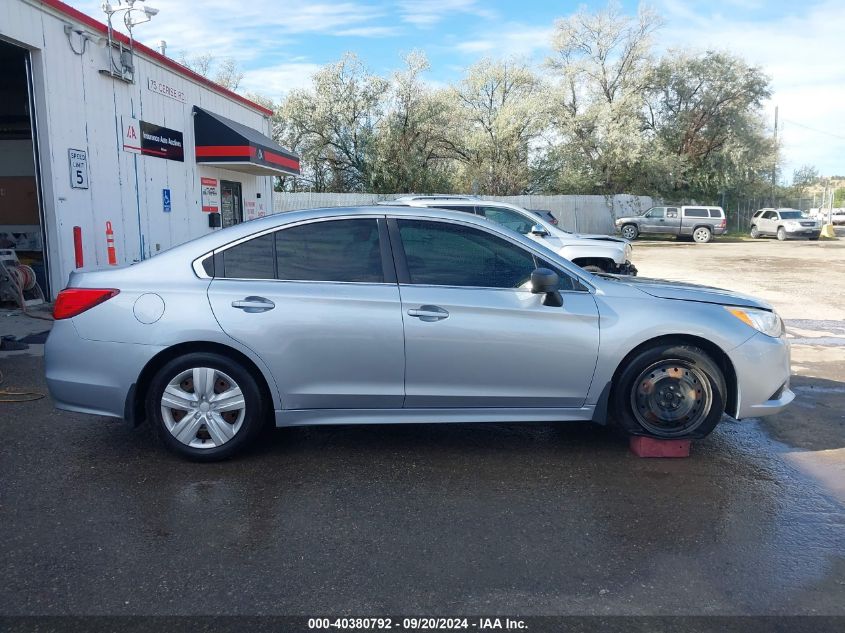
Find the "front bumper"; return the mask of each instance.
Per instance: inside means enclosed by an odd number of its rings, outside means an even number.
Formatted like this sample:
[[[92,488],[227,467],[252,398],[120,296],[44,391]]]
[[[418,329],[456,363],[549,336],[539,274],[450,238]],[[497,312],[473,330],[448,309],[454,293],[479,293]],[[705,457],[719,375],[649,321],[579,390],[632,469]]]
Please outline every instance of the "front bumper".
[[[638,272],[637,268],[629,261],[624,262],[626,263],[621,264],[617,264],[615,270],[611,271],[614,274],[636,276]]]
[[[790,345],[785,337],[773,338],[761,333],[757,333],[748,340],[734,349],[729,354],[735,370],[737,381],[737,409],[733,414],[738,419],[771,415],[779,412],[794,400],[795,394],[789,389],[790,373]]]
[[[791,238],[796,238],[800,237],[807,238],[814,238],[820,236],[821,230],[819,227],[813,228],[805,227],[800,228],[790,229],[785,229],[787,236]]]

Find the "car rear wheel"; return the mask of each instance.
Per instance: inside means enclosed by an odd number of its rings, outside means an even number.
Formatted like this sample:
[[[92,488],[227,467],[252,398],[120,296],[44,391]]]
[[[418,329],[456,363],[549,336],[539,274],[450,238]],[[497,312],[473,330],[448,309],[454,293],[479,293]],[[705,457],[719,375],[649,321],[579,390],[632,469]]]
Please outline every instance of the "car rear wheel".
[[[712,237],[712,233],[710,229],[706,227],[697,227],[693,232],[693,238],[695,242],[700,243],[708,243]]]
[[[778,240],[782,241],[786,240],[787,237],[785,229],[782,227],[778,227],[776,235]]]
[[[222,355],[210,353],[191,353],[170,361],[158,371],[152,380],[147,396],[147,413],[162,440],[169,449],[185,457],[198,461],[215,461],[227,458],[243,448],[252,440],[263,425],[265,417],[260,390],[253,376],[240,364]]]
[[[633,224],[627,224],[621,228],[621,235],[626,239],[633,240],[637,238],[639,234],[639,231],[637,226]]]
[[[753,239],[757,239],[760,237],[760,233],[758,228],[756,225],[752,225],[751,229],[750,230],[750,235]]]
[[[667,439],[703,437],[710,433],[722,417],[726,395],[726,383],[721,370],[703,350],[697,347],[684,345],[660,345],[643,351],[627,362],[614,384],[611,399],[611,409],[614,419],[627,433]]]

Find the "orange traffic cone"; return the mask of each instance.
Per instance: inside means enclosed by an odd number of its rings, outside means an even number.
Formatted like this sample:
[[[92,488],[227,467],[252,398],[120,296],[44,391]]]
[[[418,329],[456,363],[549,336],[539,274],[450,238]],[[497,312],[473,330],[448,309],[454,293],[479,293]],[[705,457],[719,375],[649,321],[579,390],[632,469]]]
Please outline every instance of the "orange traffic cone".
[[[114,234],[111,222],[107,220],[106,225],[106,239],[107,243],[108,265],[116,265],[116,252],[114,244]]]

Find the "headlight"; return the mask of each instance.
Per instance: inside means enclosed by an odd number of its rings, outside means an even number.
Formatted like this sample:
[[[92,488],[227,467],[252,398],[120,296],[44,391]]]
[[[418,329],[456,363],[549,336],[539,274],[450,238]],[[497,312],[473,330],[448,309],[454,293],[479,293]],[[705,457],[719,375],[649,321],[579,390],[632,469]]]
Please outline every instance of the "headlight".
[[[723,306],[727,311],[735,317],[751,327],[769,336],[777,338],[781,336],[784,332],[784,328],[782,320],[776,313],[764,310],[751,308],[743,308],[732,306]]]

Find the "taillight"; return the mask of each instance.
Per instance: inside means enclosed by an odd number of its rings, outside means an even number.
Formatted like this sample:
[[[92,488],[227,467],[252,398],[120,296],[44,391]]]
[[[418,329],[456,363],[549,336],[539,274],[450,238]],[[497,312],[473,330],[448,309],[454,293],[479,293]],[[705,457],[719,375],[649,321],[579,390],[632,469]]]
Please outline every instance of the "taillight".
[[[723,218],[720,223],[719,226],[719,228],[726,228],[726,218]]]
[[[56,320],[71,318],[80,314],[98,305],[119,294],[119,290],[113,289],[68,288],[60,292],[54,305],[53,316]]]

